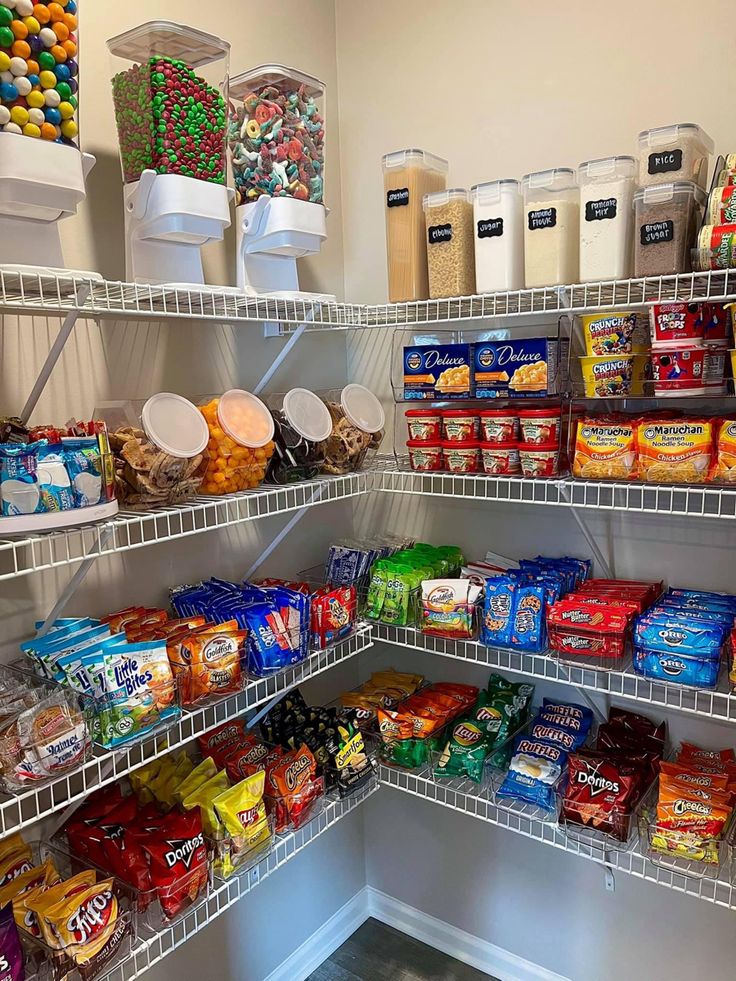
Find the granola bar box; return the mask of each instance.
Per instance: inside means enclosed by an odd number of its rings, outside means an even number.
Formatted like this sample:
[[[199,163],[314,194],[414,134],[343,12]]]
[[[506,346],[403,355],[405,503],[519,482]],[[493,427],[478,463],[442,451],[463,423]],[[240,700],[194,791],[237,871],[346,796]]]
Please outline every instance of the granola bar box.
[[[468,344],[439,344],[435,345],[405,346],[403,353],[404,383],[404,399],[409,400],[441,400],[466,399],[473,396],[472,362],[472,346]]]
[[[478,342],[473,347],[473,361],[475,388],[475,397],[479,399],[504,398],[537,398],[564,394],[567,382],[568,339],[564,338],[537,337]]]

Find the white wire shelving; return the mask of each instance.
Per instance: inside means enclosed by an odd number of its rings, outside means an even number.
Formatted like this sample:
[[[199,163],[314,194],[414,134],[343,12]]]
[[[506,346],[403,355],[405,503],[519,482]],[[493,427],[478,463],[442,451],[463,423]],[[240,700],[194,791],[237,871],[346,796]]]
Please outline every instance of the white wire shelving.
[[[94,790],[116,781],[154,759],[185,745],[194,738],[271,701],[275,697],[372,647],[372,628],[362,624],[355,633],[335,646],[313,654],[304,663],[272,677],[251,681],[239,694],[197,709],[185,710],[175,723],[147,739],[115,752],[95,748],[92,757],[79,769],[36,788],[30,788],[15,795],[0,795],[0,837],[32,824],[81,800]]]
[[[380,642],[509,672],[544,681],[560,683],[603,695],[619,697],[645,704],[652,708],[677,711],[719,722],[736,722],[736,694],[731,694],[726,672],[715,690],[699,690],[680,685],[653,681],[636,674],[630,666],[619,671],[609,671],[565,663],[547,654],[532,654],[506,649],[487,647],[476,641],[453,641],[426,635],[412,627],[403,627],[374,623],[372,637],[374,644]]]
[[[554,823],[546,823],[525,813],[525,808],[515,809],[497,805],[492,801],[492,791],[487,788],[473,793],[458,790],[447,784],[434,780],[427,770],[412,772],[383,765],[379,768],[381,784],[429,801],[581,857],[692,897],[701,899],[729,909],[736,909],[736,896],[733,885],[727,878],[723,870],[719,879],[689,877],[679,872],[656,865],[642,855],[637,837],[628,851],[604,850],[596,845],[568,836]]]

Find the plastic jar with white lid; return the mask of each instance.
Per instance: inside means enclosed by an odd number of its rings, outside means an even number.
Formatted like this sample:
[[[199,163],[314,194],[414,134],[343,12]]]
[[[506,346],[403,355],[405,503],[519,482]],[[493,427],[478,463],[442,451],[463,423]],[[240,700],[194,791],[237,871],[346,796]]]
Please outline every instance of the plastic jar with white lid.
[[[332,475],[347,474],[361,469],[370,455],[375,455],[384,437],[385,412],[378,398],[364,386],[357,384],[348,384],[344,389],[327,392],[322,396],[332,420],[332,431],[324,446],[323,472]]]
[[[615,156],[581,163],[578,168],[578,179],[580,199],[580,282],[587,282],[629,278],[631,274],[631,233],[633,217],[632,205],[637,169],[636,158],[629,156]]]
[[[705,193],[696,183],[680,181],[674,183],[645,187],[636,191],[634,195],[634,277],[669,275],[691,271],[691,251],[699,227],[705,201]]]
[[[473,186],[470,193],[475,227],[475,287],[478,294],[519,289],[524,286],[524,259],[523,200],[520,182],[513,179],[502,179]]]
[[[201,406],[200,410],[206,421],[209,432],[208,452],[209,458],[202,491],[208,494],[220,495],[255,488],[262,483],[273,452],[274,421],[266,405],[256,396],[244,390],[233,389]]]
[[[702,188],[706,187],[709,159],[714,149],[714,141],[695,123],[679,123],[641,131],[638,136],[639,154],[639,186],[645,187],[657,184],[666,184],[676,181],[693,181]]]
[[[524,244],[525,284],[527,288],[550,286],[577,282],[578,275],[579,237],[579,194],[574,172],[568,168],[558,168],[526,175],[522,179],[524,202]]]
[[[316,478],[321,472],[324,462],[324,446],[332,431],[332,419],[326,405],[318,395],[304,388],[294,388],[285,394],[268,396],[267,402],[274,420],[274,452],[269,465],[267,476],[269,482],[284,484]]]
[[[427,241],[427,255],[430,299],[472,295],[475,291],[475,266],[474,255],[473,210],[467,190],[457,188],[424,195],[423,202]]]
[[[426,234],[422,202],[425,194],[441,190],[446,186],[448,164],[446,160],[420,149],[406,149],[383,155],[382,162],[384,181],[389,303],[427,299],[429,295]]]

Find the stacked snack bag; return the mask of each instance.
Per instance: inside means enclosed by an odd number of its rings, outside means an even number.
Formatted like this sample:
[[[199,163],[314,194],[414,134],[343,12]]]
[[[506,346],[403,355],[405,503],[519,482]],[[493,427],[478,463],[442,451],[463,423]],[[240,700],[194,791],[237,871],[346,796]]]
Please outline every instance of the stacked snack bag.
[[[462,551],[456,546],[434,546],[424,543],[418,543],[408,548],[401,549],[390,556],[379,559],[371,565],[365,609],[365,615],[367,619],[400,626],[415,625],[420,616],[422,582],[426,581],[458,577],[463,561]]]
[[[393,669],[388,669],[384,671],[374,672],[369,679],[356,689],[343,693],[340,697],[340,702],[343,707],[352,710],[358,726],[366,732],[378,732],[378,708],[393,708],[403,699],[413,695],[424,681],[424,676],[398,672]]]

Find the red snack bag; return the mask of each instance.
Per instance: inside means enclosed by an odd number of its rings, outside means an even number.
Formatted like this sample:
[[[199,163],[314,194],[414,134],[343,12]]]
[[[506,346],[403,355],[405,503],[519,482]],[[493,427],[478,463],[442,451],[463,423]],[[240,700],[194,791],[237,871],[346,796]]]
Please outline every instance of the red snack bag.
[[[641,734],[659,742],[664,747],[666,735],[666,721],[657,724],[648,718],[637,713],[630,712],[621,708],[611,707],[608,716],[608,724],[622,727],[631,731],[633,735]]]
[[[72,851],[86,857],[94,864],[101,864],[90,853],[90,846],[94,854],[97,845],[96,839],[90,843],[90,836],[98,824],[102,823],[103,819],[121,805],[124,799],[119,785],[114,785],[109,788],[104,788],[94,793],[78,810],[65,825],[64,829]],[[103,856],[100,849],[96,853],[98,859]]]
[[[687,742],[682,742],[678,758],[678,762],[682,762],[687,761],[725,770],[729,764],[735,764],[736,760],[733,749],[713,750],[707,750]]]
[[[568,761],[568,783],[562,805],[562,817],[565,821],[592,827],[626,843],[629,834],[631,814],[636,802],[636,794],[639,781],[636,768],[629,763],[609,758],[597,752],[570,754]]]
[[[298,828],[308,819],[312,803],[320,796],[324,788],[322,778],[316,779],[317,764],[314,755],[304,743],[298,749],[287,753],[272,766],[269,775],[269,784],[274,790],[268,799],[275,812],[277,833],[289,827]]]
[[[662,776],[672,778],[684,786],[689,786],[705,790],[714,790],[720,792],[727,792],[729,785],[729,779],[727,773],[706,773],[690,767],[684,763],[674,763],[663,761],[660,765],[660,772]]]
[[[223,757],[224,767],[229,778],[233,784],[239,783],[244,778],[251,775],[258,770],[265,769],[265,761],[269,754],[269,747],[253,735],[248,735],[242,745],[236,745],[228,754]]]
[[[206,887],[208,879],[208,863],[199,808],[183,814],[173,810],[162,819],[157,833],[144,842],[143,846],[150,859],[151,882],[156,889],[164,914],[171,919],[196,900]]]
[[[236,720],[224,724],[210,733],[198,737],[198,743],[201,754],[212,758],[219,769],[222,769],[224,765],[223,761],[231,750],[237,745],[241,745],[246,741],[247,733],[244,722]]]

